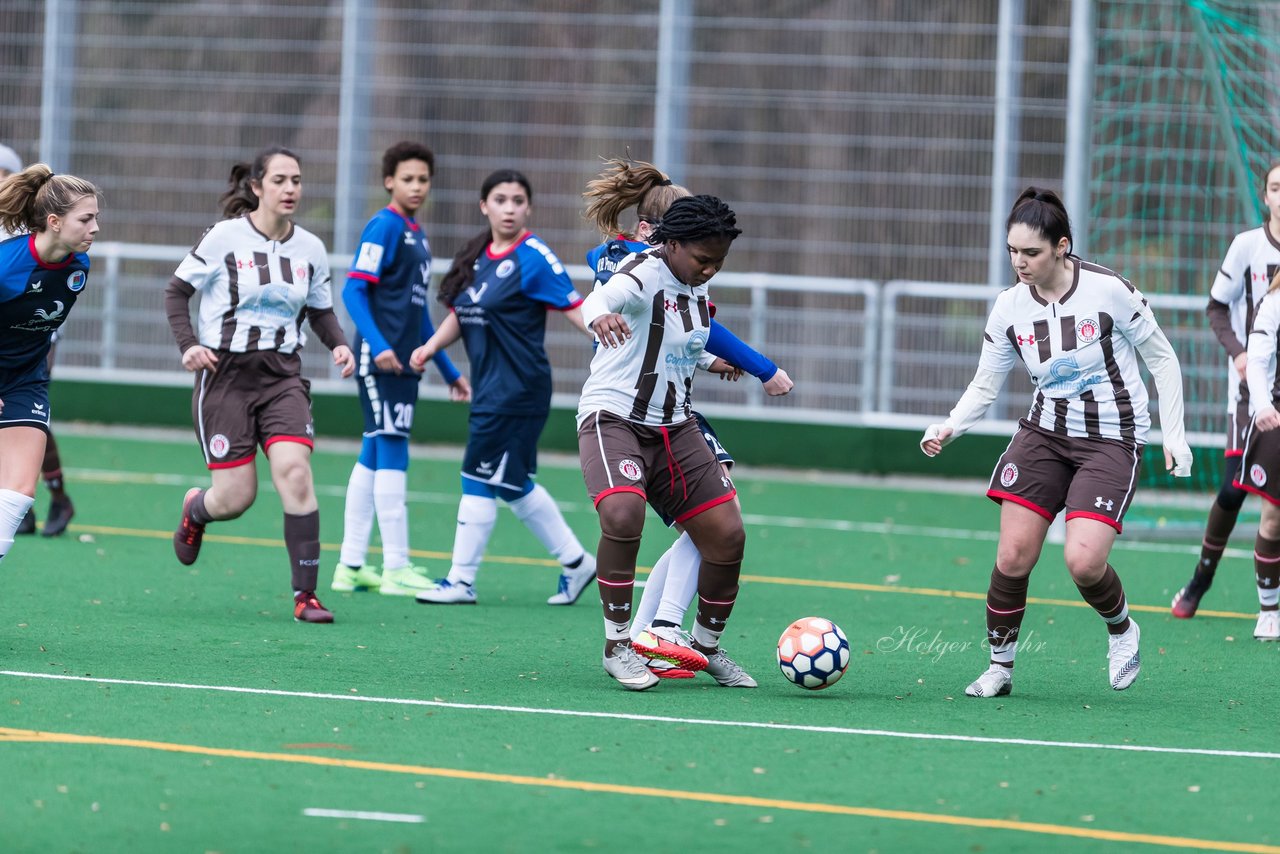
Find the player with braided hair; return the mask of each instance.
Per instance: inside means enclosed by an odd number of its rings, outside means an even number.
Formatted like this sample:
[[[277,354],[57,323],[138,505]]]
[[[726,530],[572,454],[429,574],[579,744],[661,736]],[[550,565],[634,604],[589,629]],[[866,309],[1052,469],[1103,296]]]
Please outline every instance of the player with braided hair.
[[[652,249],[647,240],[673,201],[691,194],[651,163],[621,158],[606,160],[606,168],[588,184],[583,196],[587,201],[586,215],[607,239],[587,253],[587,263],[595,272],[597,288],[634,253]],[[641,655],[670,643],[689,645],[690,640],[681,625],[697,591],[698,568],[702,558],[689,536],[670,516],[662,516],[664,523],[680,529],[680,536],[654,564],[633,617],[630,636]],[[766,357],[751,348],[715,319],[713,306],[706,350],[757,377],[770,396],[787,394],[794,387],[789,375]],[[709,447],[715,453],[727,477],[735,461],[702,413],[692,412]],[[660,658],[652,658],[648,665],[660,678],[692,678],[694,673]],[[634,207],[638,223],[628,232],[622,232],[619,220],[623,212]]]
[[[583,317],[600,342],[580,399],[578,414],[580,456],[587,489],[599,516],[602,537],[597,551],[598,581],[605,622],[604,669],[628,690],[645,690],[659,682],[632,645],[630,628],[635,569],[647,502],[682,525],[701,555],[698,577],[698,606],[690,646],[663,644],[653,654],[690,671],[704,669],[723,686],[754,687],[756,683],[718,644],[736,599],[745,535],[733,484],[703,437],[690,405],[693,373],[718,361],[705,349],[711,326],[707,282],[720,270],[735,238],[741,234],[734,213],[719,197],[702,195],[679,198],[669,206],[649,238],[654,247],[631,257],[583,302]]]

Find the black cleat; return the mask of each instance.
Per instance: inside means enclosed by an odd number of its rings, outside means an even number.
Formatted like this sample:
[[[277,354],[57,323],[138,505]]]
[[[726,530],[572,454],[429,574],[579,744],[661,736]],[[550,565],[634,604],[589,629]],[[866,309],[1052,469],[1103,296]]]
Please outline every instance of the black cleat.
[[[63,534],[75,513],[73,504],[69,498],[64,496],[62,499],[52,499],[41,534],[45,537],[54,537]]]
[[[26,514],[20,523],[15,533],[17,535],[35,534],[37,521],[33,508],[29,508]]]
[[[1182,619],[1189,619],[1195,616],[1201,599],[1211,586],[1213,578],[1202,574],[1197,571],[1189,582],[1174,597],[1171,606],[1173,616]]]

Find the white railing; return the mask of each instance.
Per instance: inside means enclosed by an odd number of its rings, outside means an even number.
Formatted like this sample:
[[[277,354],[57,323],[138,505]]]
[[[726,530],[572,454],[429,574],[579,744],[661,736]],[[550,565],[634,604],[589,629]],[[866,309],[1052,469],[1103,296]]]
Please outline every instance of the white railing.
[[[996,292],[987,286],[938,282],[850,280],[724,271],[713,282],[718,320],[788,371],[797,384],[793,394],[769,399],[752,377],[733,384],[705,378],[698,385],[699,408],[709,413],[756,419],[831,424],[922,427],[948,412],[973,374],[987,314]],[[81,296],[59,345],[58,377],[163,385],[186,385],[190,378],[182,369],[163,309],[163,290],[187,247],[105,242],[94,246],[91,285]],[[1152,296],[1152,303],[1182,360],[1187,390],[1188,427],[1200,444],[1220,444],[1227,361],[1203,318],[1204,298],[1196,296]],[[588,370],[591,348],[568,324],[553,318],[548,325],[547,347],[554,369],[556,406],[572,407]],[[1031,385],[1026,375],[1015,371],[981,431],[1005,433],[1028,406]],[[339,379],[322,348],[312,343],[304,353],[304,369],[318,391],[354,393],[354,384]],[[337,309],[348,331],[352,327],[341,305],[340,290],[351,255],[331,255]],[[584,265],[567,267],[581,293],[589,288],[592,274]],[[440,399],[447,394],[438,377],[429,373],[422,396]],[[455,346],[449,355],[466,371],[465,353]],[[432,273],[443,274],[449,261],[437,258]]]

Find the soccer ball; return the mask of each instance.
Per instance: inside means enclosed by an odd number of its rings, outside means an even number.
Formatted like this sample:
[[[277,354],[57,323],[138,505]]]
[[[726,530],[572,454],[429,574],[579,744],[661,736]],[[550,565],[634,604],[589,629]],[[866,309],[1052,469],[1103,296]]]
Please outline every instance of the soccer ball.
[[[778,641],[777,656],[779,667],[786,678],[800,687],[813,690],[829,687],[841,678],[849,664],[850,652],[848,641],[843,631],[831,621],[820,617],[806,617],[795,621],[785,630]]]

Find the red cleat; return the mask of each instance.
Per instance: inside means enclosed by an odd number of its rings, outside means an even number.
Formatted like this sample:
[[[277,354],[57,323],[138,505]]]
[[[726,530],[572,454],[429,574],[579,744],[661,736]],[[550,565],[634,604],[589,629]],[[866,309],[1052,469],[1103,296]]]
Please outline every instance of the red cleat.
[[[334,615],[321,604],[313,591],[301,591],[295,595],[294,617],[296,621],[314,623],[333,623]]]
[[[201,492],[201,488],[191,488],[186,494],[184,498],[180,525],[174,534],[173,540],[175,553],[179,562],[185,565],[190,565],[195,562],[199,554],[205,529],[205,524],[194,523],[189,514],[189,507],[193,498]]]

